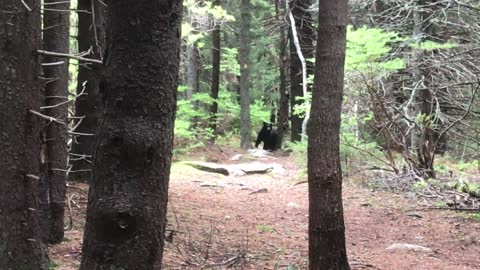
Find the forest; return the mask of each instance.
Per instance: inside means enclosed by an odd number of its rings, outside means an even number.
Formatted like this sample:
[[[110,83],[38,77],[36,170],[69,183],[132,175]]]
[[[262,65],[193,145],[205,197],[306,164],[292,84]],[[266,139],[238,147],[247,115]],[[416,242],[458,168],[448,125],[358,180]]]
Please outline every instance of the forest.
[[[318,270],[383,269],[390,270],[423,269],[480,270],[480,31],[480,0],[42,0],[0,0],[0,270],[68,270],[255,269]]]

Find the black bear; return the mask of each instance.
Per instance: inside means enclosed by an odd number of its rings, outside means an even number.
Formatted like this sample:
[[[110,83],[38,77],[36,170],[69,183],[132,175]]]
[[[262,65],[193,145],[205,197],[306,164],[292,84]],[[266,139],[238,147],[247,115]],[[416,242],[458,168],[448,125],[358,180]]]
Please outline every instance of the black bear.
[[[263,122],[263,126],[261,130],[259,131],[255,145],[256,149],[260,143],[263,142],[263,149],[266,150],[273,151],[277,150],[278,146],[279,137],[275,129],[274,129],[272,124],[269,124],[265,122]]]

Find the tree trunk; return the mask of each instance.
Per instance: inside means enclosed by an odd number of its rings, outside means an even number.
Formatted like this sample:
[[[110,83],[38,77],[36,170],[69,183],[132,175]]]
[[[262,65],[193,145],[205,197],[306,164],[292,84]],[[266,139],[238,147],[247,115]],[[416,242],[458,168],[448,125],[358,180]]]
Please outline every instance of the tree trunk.
[[[415,157],[409,160],[415,161],[411,165],[419,174],[428,177],[434,177],[433,159],[434,135],[435,131],[430,128],[433,123],[431,123],[432,107],[433,100],[428,78],[428,67],[425,66],[424,53],[421,49],[414,49],[413,53],[414,65],[412,74],[413,84],[413,90],[410,98],[409,111],[409,116],[411,120],[416,121],[420,120],[419,125],[414,127],[410,136],[410,155]],[[424,0],[417,0],[415,4],[417,5],[413,12],[414,27],[413,34],[415,41],[420,43],[426,41],[425,25],[427,16],[426,11],[422,11],[420,8],[425,5]],[[422,115],[424,117],[418,118]]]
[[[40,6],[39,2],[31,0],[23,0],[24,4],[20,1],[0,1],[0,64],[0,172],[0,269],[9,269],[27,270],[34,269],[46,270],[49,266],[46,246],[41,239],[38,210],[39,206],[38,182],[40,177],[40,130],[43,120],[27,111],[32,110],[38,112],[42,102],[40,74],[40,60],[35,55],[41,44],[41,28]]]
[[[217,121],[218,105],[217,98],[218,100],[220,77],[220,57],[221,53],[220,48],[221,44],[220,25],[216,24],[212,33],[212,63],[211,86],[211,92],[210,96],[215,100],[212,104],[210,108],[210,116],[211,114],[210,123],[210,127],[213,133],[213,137],[211,139],[212,142],[215,142],[216,137]],[[220,0],[215,0],[214,7],[220,5]]]
[[[312,16],[309,10],[312,4],[312,0],[289,0],[289,6],[294,17],[301,49],[305,59],[309,59],[314,57],[315,50],[314,49],[315,35]],[[303,97],[302,80],[302,64],[293,41],[292,31],[290,29],[290,65],[291,87],[290,93],[291,112],[291,131],[292,141],[301,141],[302,137],[302,124],[304,117],[293,114],[294,106],[303,103],[295,99],[298,97]],[[313,73],[313,64],[307,61],[307,77]],[[309,85],[307,89],[311,92],[311,85]]]
[[[286,84],[286,43],[285,30],[283,26],[280,29],[279,54],[279,78],[280,82],[279,87],[279,92],[280,96],[279,101],[279,106],[277,115],[277,133],[279,137],[277,148],[281,150],[284,136],[288,128],[288,96]],[[281,0],[275,0],[276,19],[280,22],[280,12]]]
[[[180,28],[182,12],[182,1],[165,1],[143,0],[134,2],[126,0],[108,1],[107,14],[107,54],[105,58],[105,76],[101,85],[105,104],[104,114],[96,135],[93,176],[90,187],[85,229],[82,264],[80,270],[118,269],[161,269],[168,196],[168,189],[173,141],[173,136],[178,80],[180,41]]]
[[[64,212],[66,185],[66,172],[60,170],[66,170],[68,154],[67,145],[67,126],[51,122],[48,127],[46,139],[47,145],[47,154],[49,193],[50,214],[49,239],[49,243],[58,243],[62,241],[64,236]],[[68,67],[68,60],[55,57],[45,57],[45,62],[51,62],[64,61],[63,65],[48,66],[44,67],[44,73],[47,78],[54,80],[45,86],[46,106],[54,106],[45,111],[47,115],[55,117],[67,123],[67,105],[55,106],[55,105],[64,100],[50,97],[55,96],[68,98],[68,86],[69,82]],[[49,51],[69,54],[69,37],[70,13],[46,10],[44,10],[43,23],[44,29],[43,34],[44,50]],[[53,5],[54,9],[67,10],[70,8],[70,1],[63,1]],[[44,4],[59,2],[57,0],[44,0]]]
[[[100,77],[103,67],[98,64],[88,64],[82,63],[79,67],[77,81],[77,93],[84,91],[85,95],[77,97],[75,104],[75,116],[80,117],[84,117],[75,132],[91,134],[96,132],[97,125],[102,111],[102,103],[99,89]],[[77,37],[78,43],[78,50],[81,52],[87,51],[92,47],[92,54],[86,57],[98,59],[103,59],[105,47],[105,6],[98,1],[86,0],[78,0],[78,10],[86,10],[93,13],[78,12],[78,33]],[[70,176],[70,180],[88,181],[91,176],[92,163],[91,158],[93,151],[94,140],[92,136],[77,136],[72,147],[72,153],[78,155],[85,155],[83,159],[80,158],[72,163],[74,172]]]
[[[185,100],[190,100],[193,94],[198,92],[198,83],[199,63],[198,65],[199,59],[199,52],[196,44],[188,44],[187,47],[187,55],[186,80],[187,88],[185,96]]]
[[[344,80],[344,68],[346,41],[347,12],[348,8],[347,0],[327,0],[319,2],[319,9],[323,12],[319,12],[318,37],[316,52],[315,75],[311,108],[311,114],[308,126],[308,176],[309,198],[309,269],[315,270],[324,269],[334,269],[339,270],[350,269],[347,258],[345,242],[345,228],[343,216],[342,193],[342,175],[339,151],[339,139]]]
[[[251,44],[250,29],[251,11],[250,0],[242,0],[241,7],[241,24],[239,57],[240,71],[241,74],[240,79],[240,95],[241,117],[240,129],[241,141],[241,148],[246,149],[251,149],[251,132],[250,109],[250,98],[249,89],[250,83],[249,78],[250,60],[249,62]]]

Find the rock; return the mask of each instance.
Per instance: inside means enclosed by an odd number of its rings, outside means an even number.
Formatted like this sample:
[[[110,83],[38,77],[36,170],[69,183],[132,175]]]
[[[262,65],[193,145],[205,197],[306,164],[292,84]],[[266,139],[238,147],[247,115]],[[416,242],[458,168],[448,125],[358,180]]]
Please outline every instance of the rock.
[[[287,207],[296,208],[301,208],[301,206],[293,202],[289,202],[287,205]]]
[[[237,154],[233,156],[230,160],[232,161],[236,161],[240,160],[240,158],[244,155],[240,154]]]
[[[418,245],[409,244],[405,243],[395,243],[386,248],[386,250],[412,250],[418,252],[431,252],[433,251],[429,248]]]

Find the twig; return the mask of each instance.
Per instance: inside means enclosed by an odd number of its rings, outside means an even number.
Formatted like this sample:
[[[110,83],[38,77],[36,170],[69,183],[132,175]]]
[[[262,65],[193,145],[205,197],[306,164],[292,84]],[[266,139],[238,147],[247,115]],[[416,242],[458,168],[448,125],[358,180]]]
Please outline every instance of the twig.
[[[51,56],[62,57],[66,58],[70,58],[85,62],[87,62],[99,64],[103,64],[102,60],[86,58],[73,54],[69,54],[63,53],[53,52],[42,50],[37,50],[37,53],[44,55]],[[41,65],[45,65],[45,62],[44,64]]]
[[[40,107],[41,110],[54,108],[62,105],[67,104],[71,102],[77,98],[83,95],[87,95],[84,92],[86,88],[86,81],[82,84],[83,88],[79,94],[77,95],[72,99],[61,102],[60,103],[48,106],[44,106]]]
[[[22,3],[29,12],[33,11],[32,10],[26,3],[24,0],[21,0]]]
[[[45,66],[50,66],[61,65],[65,63],[64,61],[59,61],[55,62],[43,63],[40,65]]]
[[[55,122],[62,125],[66,125],[66,123],[53,117],[48,116],[35,111],[30,109],[28,112],[42,118],[47,120],[51,122]]]

